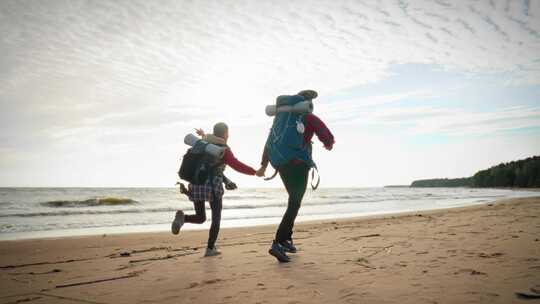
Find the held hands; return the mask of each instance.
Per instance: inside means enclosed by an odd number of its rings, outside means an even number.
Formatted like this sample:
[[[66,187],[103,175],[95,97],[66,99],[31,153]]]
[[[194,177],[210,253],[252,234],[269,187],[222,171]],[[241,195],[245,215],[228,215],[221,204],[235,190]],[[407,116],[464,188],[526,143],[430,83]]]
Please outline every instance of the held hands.
[[[259,177],[264,177],[265,175],[266,167],[262,166],[256,171],[255,175]]]

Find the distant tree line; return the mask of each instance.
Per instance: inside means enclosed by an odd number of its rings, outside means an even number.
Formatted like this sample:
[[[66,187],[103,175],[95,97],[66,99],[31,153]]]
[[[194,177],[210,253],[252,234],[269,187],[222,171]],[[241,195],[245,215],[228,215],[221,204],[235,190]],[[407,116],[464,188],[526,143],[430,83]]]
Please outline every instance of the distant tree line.
[[[417,180],[412,182],[411,187],[466,187],[471,186],[471,177],[467,178],[457,178],[453,179],[443,178],[431,179]]]
[[[471,177],[451,179],[427,179],[414,181],[410,187],[540,187],[540,156],[534,156],[526,159],[504,163],[492,167],[478,172]]]

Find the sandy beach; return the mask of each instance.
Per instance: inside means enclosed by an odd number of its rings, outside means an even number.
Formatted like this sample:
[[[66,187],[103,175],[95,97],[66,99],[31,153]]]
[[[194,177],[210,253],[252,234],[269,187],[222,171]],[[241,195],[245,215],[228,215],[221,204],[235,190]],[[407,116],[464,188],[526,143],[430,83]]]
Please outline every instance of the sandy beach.
[[[303,223],[296,226],[295,240],[299,251],[288,264],[280,264],[266,253],[276,226],[222,229],[218,242],[222,256],[207,258],[202,257],[208,231],[181,232],[178,236],[166,233],[126,234],[0,242],[0,303],[378,303],[518,303],[527,301],[519,293],[540,297],[540,265],[540,197],[498,201],[487,205],[389,216]]]

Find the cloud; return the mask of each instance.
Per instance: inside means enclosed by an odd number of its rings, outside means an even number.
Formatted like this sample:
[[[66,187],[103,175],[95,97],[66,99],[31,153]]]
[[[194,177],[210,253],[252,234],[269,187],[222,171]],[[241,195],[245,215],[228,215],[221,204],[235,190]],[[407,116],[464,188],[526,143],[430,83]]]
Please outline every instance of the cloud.
[[[150,99],[183,103],[174,97],[189,98],[191,91],[214,90],[221,80],[230,79],[235,93],[245,84],[266,95],[310,84],[327,91],[380,79],[391,64],[407,62],[426,63],[479,72],[507,71],[536,82],[540,81],[536,65],[532,71],[520,70],[520,66],[528,67],[539,58],[540,42],[538,38],[540,9],[534,2],[530,6],[516,0],[507,7],[492,7],[487,0],[470,4],[425,1],[401,2],[401,6],[389,1],[376,3],[356,1],[321,1],[316,6],[307,1],[260,3],[246,1],[220,2],[163,1],[151,3],[140,1],[89,2],[56,0],[48,3],[4,1],[0,28],[5,35],[0,43],[3,56],[0,89],[5,95],[20,94],[21,89],[27,88],[44,93],[55,102],[64,96],[70,103],[96,101],[111,103],[148,103]]]
[[[356,119],[347,120],[345,124],[355,124],[393,128],[394,129],[398,128],[400,131],[418,135],[422,134],[456,136],[486,135],[504,131],[517,130],[525,128],[536,128],[540,127],[540,108],[537,106],[517,106],[504,108],[486,112],[478,112],[461,109],[444,107],[424,106],[414,106],[410,107],[389,107],[369,110],[365,110],[361,115],[357,114]]]
[[[540,85],[540,1],[377,1],[284,1],[160,1],[125,0],[111,1],[53,0],[49,1],[7,0],[0,2],[0,114],[0,148],[31,153],[50,145],[87,144],[107,149],[126,140],[133,145],[150,142],[155,145],[195,126],[209,126],[217,120],[231,121],[240,127],[253,126],[266,121],[263,110],[277,95],[296,92],[301,89],[316,88],[322,97],[336,94],[346,88],[379,82],[388,77],[393,66],[408,63],[438,66],[447,71],[464,71],[473,75],[507,75],[507,85]],[[433,92],[427,85],[423,88],[373,94],[364,98],[348,98],[338,105],[325,104],[317,105],[331,120],[355,119],[356,115],[413,99],[431,100]],[[460,121],[453,121],[460,126],[438,124],[421,115],[451,115],[436,107],[423,106],[416,121],[423,129],[452,134],[451,128],[467,133],[480,132]],[[375,112],[374,123],[388,124],[397,119]],[[536,117],[525,121],[535,126]]]

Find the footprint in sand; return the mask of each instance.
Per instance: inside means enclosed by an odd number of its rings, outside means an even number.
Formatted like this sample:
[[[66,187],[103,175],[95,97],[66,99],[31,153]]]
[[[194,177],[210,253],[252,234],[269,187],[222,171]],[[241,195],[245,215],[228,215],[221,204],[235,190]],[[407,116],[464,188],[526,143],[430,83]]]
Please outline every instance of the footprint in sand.
[[[347,293],[339,298],[340,300],[344,300],[347,303],[358,303],[358,302],[359,295],[355,292],[345,292]],[[343,294],[343,289],[342,292]]]
[[[467,273],[471,275],[486,275],[487,277],[487,273],[482,272],[474,270],[475,269],[461,269],[458,271],[453,273],[456,275],[457,274]]]
[[[217,283],[223,281],[220,279],[213,279],[211,280],[207,280],[200,282],[202,283],[195,282],[191,282],[187,288],[188,289],[194,288],[200,286]]]

